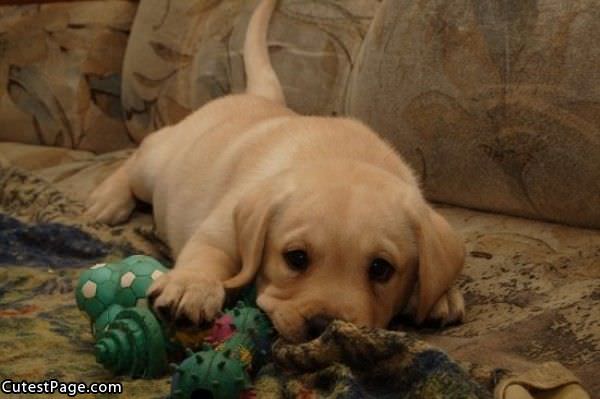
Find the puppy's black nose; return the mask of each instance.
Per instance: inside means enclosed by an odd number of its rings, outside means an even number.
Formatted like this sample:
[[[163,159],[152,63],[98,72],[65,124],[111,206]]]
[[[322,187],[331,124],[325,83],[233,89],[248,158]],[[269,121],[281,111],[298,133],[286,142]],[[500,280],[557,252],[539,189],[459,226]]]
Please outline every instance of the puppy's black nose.
[[[306,326],[307,338],[312,339],[319,337],[333,320],[333,318],[327,315],[319,314],[312,317],[306,321]]]

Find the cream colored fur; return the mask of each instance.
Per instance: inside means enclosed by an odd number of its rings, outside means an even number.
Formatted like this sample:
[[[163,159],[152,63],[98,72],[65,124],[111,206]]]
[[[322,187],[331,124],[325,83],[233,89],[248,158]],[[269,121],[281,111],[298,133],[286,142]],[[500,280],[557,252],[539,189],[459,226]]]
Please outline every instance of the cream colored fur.
[[[397,312],[411,313],[418,322],[434,318],[444,323],[461,320],[465,311],[461,293],[451,286],[463,265],[464,245],[445,220],[424,201],[413,173],[394,150],[361,122],[345,118],[300,116],[285,106],[281,87],[269,61],[266,40],[268,23],[276,1],[262,0],[250,21],[244,50],[248,82],[246,94],[228,96],[210,102],[174,126],[167,127],[147,137],[132,157],[90,195],[87,213],[93,219],[112,224],[126,221],[134,207],[136,198],[153,204],[157,230],[171,248],[176,261],[174,269],[155,282],[148,292],[154,306],[167,320],[196,325],[214,318],[222,308],[227,292],[257,279],[258,303],[269,315],[278,331],[292,341],[309,338],[309,322],[316,317],[339,318],[372,327],[385,327]],[[368,277],[374,259],[385,259],[394,269],[388,281],[378,282]],[[303,249],[310,259],[305,271],[294,270],[286,263],[284,253]]]

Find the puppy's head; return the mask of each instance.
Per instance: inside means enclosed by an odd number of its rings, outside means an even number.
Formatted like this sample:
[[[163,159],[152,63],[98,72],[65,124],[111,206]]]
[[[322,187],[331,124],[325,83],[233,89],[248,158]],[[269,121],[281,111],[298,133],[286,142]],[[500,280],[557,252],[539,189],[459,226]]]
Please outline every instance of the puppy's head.
[[[319,162],[294,171],[289,171],[269,181],[243,198],[235,212],[236,231],[242,266],[240,273],[224,283],[227,288],[240,287],[255,277],[258,290],[258,304],[270,317],[279,333],[289,340],[299,341],[317,337],[332,319],[341,319],[369,327],[384,327],[407,303],[418,280],[419,285],[416,321],[422,321],[439,298],[448,288],[462,267],[463,246],[448,224],[424,202],[417,188],[382,170],[369,165],[355,162],[346,164]]]

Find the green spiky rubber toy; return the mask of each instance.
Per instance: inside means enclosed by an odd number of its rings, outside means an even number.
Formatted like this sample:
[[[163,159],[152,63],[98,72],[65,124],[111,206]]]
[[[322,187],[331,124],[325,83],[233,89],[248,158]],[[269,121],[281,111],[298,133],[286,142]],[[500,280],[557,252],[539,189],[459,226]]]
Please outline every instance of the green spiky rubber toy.
[[[240,302],[236,307],[225,312],[223,316],[216,321],[210,334],[206,339],[210,344],[205,345],[204,350],[194,353],[188,350],[188,358],[175,368],[175,373],[172,379],[171,394],[170,399],[181,399],[194,397],[227,399],[248,398],[254,397],[251,382],[250,373],[259,369],[267,361],[273,336],[273,330],[267,316],[255,306]]]
[[[146,292],[153,281],[169,270],[151,257],[135,255],[118,262],[95,265],[81,275],[75,292],[78,307],[90,317],[92,333],[96,340],[95,353],[97,361],[114,374],[134,377],[151,378],[162,376],[167,372],[168,360],[181,360],[185,343],[177,340],[168,328],[164,326],[147,306]],[[172,381],[171,399],[181,399],[194,397],[231,398],[253,398],[250,375],[267,361],[273,336],[273,330],[267,317],[255,305],[255,290],[251,288],[241,297],[246,299],[240,302],[215,322],[207,337],[201,351],[194,353],[189,349],[185,350],[188,356],[175,370]]]
[[[167,370],[168,352],[173,351],[177,345],[170,340],[169,335],[152,312],[147,307],[146,292],[153,281],[169,270],[151,257],[136,255],[127,258],[120,262],[99,264],[94,266],[82,273],[75,291],[78,307],[88,315],[92,324],[92,333],[96,339],[95,352],[97,361],[115,374],[125,374],[134,377],[151,378],[163,375]]]

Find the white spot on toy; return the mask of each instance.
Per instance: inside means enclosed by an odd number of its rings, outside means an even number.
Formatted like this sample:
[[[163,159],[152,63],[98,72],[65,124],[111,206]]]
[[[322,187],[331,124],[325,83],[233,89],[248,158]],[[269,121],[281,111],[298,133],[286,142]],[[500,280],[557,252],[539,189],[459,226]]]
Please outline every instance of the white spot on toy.
[[[87,281],[81,288],[82,293],[85,298],[92,298],[95,296],[96,292],[97,284],[92,281]]]
[[[133,272],[129,271],[122,275],[120,282],[121,282],[121,287],[125,288],[131,286],[136,276],[135,275]]]

